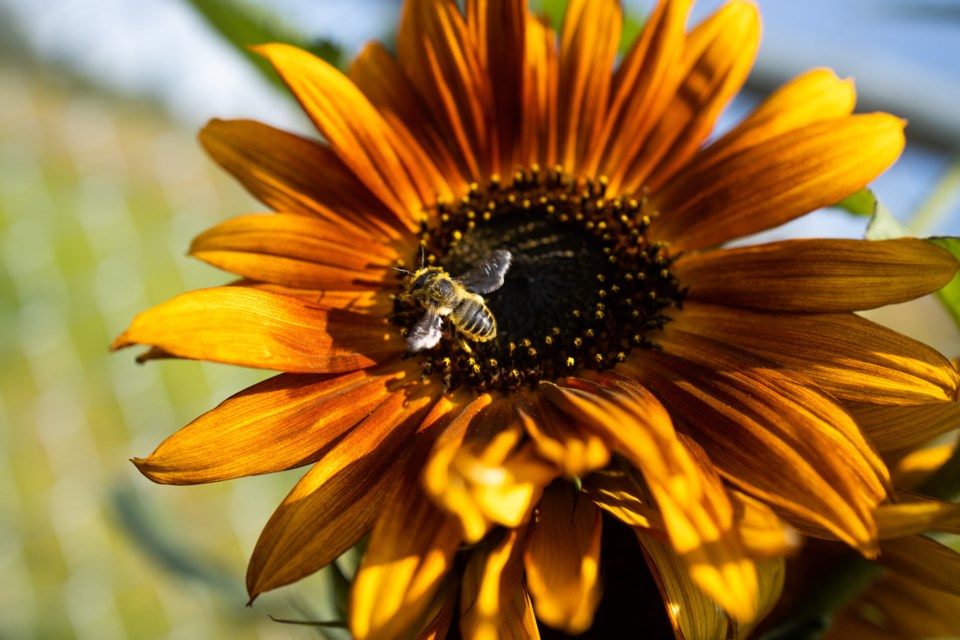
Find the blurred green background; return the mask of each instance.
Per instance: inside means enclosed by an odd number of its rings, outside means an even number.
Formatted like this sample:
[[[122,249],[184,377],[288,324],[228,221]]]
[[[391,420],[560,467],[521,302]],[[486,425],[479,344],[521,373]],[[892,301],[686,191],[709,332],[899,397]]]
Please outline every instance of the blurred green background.
[[[278,93],[185,2],[138,3],[1,0],[0,11],[0,463],[0,638],[317,638],[317,629],[276,623],[267,616],[314,621],[338,615],[329,604],[334,577],[328,573],[261,597],[254,608],[245,608],[244,569],[261,528],[301,471],[191,488],[155,486],[140,476],[127,459],[149,454],[164,437],[236,391],[264,377],[265,373],[190,362],[134,363],[132,351],[111,355],[106,347],[136,313],[188,289],[221,284],[230,278],[185,256],[191,237],[226,217],[263,209],[201,153],[194,132],[207,117],[253,116],[287,128],[309,130],[290,102]],[[948,173],[960,142],[956,114],[934,109],[933,115],[911,114],[918,134],[901,167],[884,177],[877,190],[894,211],[907,213],[928,204],[928,231],[959,233],[956,179]],[[357,2],[304,3],[291,0],[271,5],[306,32],[288,36],[311,43],[346,32],[342,40],[321,43],[331,55],[349,54],[367,37],[388,34],[398,3],[371,1],[358,16]],[[934,300],[874,314],[904,331],[930,341],[951,356],[960,355],[956,328]],[[749,93],[730,110],[734,116],[798,70],[820,64],[847,64],[871,57],[867,48],[838,62],[790,54],[790,47],[764,51]],[[860,235],[865,221],[827,211],[781,234]],[[131,4],[160,12],[179,6],[173,28],[127,12]],[[948,101],[960,82],[944,87],[929,79],[930,102]],[[868,104],[885,107],[883,91],[872,93],[860,82]],[[768,36],[789,21],[788,15],[768,26]],[[903,61],[923,66],[926,60],[903,53]],[[940,71],[956,81],[960,76],[950,65]],[[885,51],[883,42],[867,33],[870,44]],[[331,11],[352,12],[349,22]],[[931,205],[927,196],[945,184]],[[637,17],[650,5],[638,3]]]

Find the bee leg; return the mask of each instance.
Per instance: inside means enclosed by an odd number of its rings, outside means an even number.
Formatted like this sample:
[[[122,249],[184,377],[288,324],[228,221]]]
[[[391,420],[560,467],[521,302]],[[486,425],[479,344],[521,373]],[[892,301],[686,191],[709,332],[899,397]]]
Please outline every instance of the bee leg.
[[[447,374],[443,376],[442,394],[446,394],[450,391],[452,383],[452,378],[451,374]]]
[[[472,349],[469,345],[468,341],[464,338],[458,335],[457,340],[462,350],[467,354],[472,355],[473,353]]]

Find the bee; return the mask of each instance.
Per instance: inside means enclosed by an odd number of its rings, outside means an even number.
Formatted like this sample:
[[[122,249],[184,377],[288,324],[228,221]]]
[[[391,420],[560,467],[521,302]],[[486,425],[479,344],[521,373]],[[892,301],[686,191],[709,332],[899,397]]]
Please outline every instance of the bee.
[[[440,267],[423,267],[411,274],[410,283],[406,295],[420,303],[427,312],[413,327],[407,337],[407,343],[410,353],[435,347],[440,340],[443,317],[447,317],[464,338],[477,342],[485,342],[493,339],[497,332],[496,320],[481,294],[494,292],[501,287],[512,260],[512,255],[508,250],[499,249],[491,253],[463,275],[453,278]],[[462,346],[469,352],[469,346],[461,340]]]

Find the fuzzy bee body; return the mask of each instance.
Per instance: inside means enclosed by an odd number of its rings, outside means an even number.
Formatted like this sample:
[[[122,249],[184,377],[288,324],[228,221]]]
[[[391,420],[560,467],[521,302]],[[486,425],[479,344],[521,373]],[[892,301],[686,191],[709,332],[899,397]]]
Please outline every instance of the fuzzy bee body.
[[[497,330],[496,320],[481,294],[495,291],[501,287],[511,261],[511,254],[505,250],[498,250],[493,252],[465,274],[456,278],[451,277],[441,267],[423,267],[413,274],[406,295],[420,303],[427,312],[412,328],[407,338],[408,349],[412,352],[433,348],[441,338],[442,319],[447,317],[464,338],[477,342],[485,342],[495,338]]]

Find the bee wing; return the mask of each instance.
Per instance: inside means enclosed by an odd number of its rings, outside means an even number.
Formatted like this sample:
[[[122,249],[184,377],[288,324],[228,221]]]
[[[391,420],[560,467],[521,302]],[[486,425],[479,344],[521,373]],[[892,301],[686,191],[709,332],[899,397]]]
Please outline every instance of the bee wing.
[[[413,327],[407,337],[408,351],[415,352],[433,348],[439,341],[441,337],[441,328],[442,320],[441,316],[428,309],[423,316]]]
[[[512,260],[512,255],[509,251],[501,249],[492,252],[466,273],[456,278],[457,282],[474,293],[485,294],[495,291],[501,287]]]

